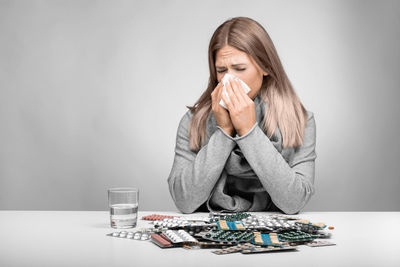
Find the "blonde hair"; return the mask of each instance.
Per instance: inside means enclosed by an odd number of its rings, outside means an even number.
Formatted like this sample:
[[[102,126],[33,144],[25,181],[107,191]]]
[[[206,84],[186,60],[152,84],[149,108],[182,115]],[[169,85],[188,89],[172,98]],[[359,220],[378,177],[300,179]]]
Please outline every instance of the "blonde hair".
[[[207,137],[206,129],[206,125],[208,117],[212,111],[211,106],[212,102],[211,98],[211,94],[218,82],[215,66],[215,57],[218,50],[227,45],[231,46],[250,55],[264,72],[269,74],[263,77],[263,81],[259,92],[261,100],[267,103],[268,107],[268,111],[264,117],[262,126],[270,139],[278,126],[282,134],[283,141],[282,148],[300,146],[303,142],[304,131],[307,121],[307,113],[294,90],[284,70],[273,43],[265,29],[257,22],[247,17],[235,17],[226,21],[217,28],[210,41],[208,52],[209,71],[210,75],[207,88],[193,106],[186,106],[193,114],[189,129],[190,149],[197,152],[205,142]]]

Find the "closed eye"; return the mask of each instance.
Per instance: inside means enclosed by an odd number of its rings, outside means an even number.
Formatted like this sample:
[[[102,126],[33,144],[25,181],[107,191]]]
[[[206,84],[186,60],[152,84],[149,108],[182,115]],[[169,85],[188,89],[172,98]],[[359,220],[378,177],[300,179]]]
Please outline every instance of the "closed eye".
[[[245,68],[241,69],[235,69],[238,71],[243,71],[247,69]],[[218,73],[222,73],[226,71],[227,70],[222,70],[224,71],[217,71]]]

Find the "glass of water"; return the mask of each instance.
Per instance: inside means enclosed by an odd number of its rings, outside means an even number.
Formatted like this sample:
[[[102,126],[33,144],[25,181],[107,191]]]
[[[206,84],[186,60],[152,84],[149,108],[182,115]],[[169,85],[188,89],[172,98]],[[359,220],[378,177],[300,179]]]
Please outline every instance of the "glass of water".
[[[124,188],[112,188],[108,190],[108,200],[110,211],[110,219],[111,227],[116,228],[131,228],[136,227],[137,221],[137,217],[139,194],[139,189],[130,187],[126,187]]]

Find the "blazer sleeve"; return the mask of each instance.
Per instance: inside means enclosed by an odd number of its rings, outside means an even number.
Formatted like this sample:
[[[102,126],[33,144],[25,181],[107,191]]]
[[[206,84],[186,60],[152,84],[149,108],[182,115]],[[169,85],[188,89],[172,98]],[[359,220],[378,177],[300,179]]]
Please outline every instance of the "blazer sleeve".
[[[236,144],[229,135],[218,126],[216,130],[210,137],[207,143],[197,152],[190,151],[189,142],[189,126],[192,115],[189,110],[181,119],[178,128],[176,138],[175,154],[172,168],[168,178],[169,190],[177,208],[183,213],[192,213],[207,200],[214,186],[218,180],[223,170],[229,156]]]
[[[287,162],[271,142],[259,125],[257,121],[249,132],[242,136],[231,137],[237,143],[246,159],[260,180],[263,186],[269,194],[274,204],[286,214],[296,214],[305,206],[315,191],[314,187],[315,165],[316,154],[315,150],[316,144],[316,128],[314,116],[312,112],[308,111],[308,117],[304,135],[303,145],[294,148],[294,155],[292,159]]]

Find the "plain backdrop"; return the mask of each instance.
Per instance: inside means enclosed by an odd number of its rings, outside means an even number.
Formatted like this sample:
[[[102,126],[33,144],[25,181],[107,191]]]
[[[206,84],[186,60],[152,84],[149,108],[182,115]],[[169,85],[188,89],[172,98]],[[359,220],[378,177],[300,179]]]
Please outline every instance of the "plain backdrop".
[[[107,187],[135,186],[140,189],[140,210],[176,210],[168,189],[167,179],[172,166],[178,123],[187,110],[186,105],[193,105],[206,88],[209,75],[207,57],[209,41],[215,29],[227,19],[238,16],[248,16],[262,24],[273,40],[288,76],[305,107],[314,113],[317,127],[316,192],[304,210],[309,211],[400,211],[400,205],[400,104],[400,1],[160,1],[27,1],[0,1],[0,209],[33,210],[107,210]]]

